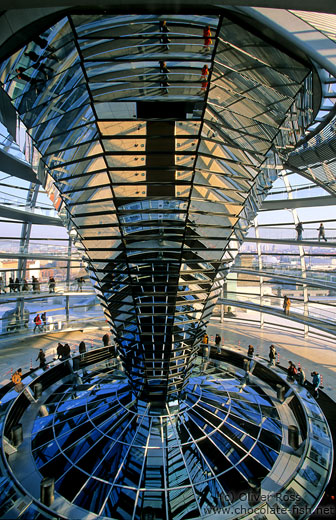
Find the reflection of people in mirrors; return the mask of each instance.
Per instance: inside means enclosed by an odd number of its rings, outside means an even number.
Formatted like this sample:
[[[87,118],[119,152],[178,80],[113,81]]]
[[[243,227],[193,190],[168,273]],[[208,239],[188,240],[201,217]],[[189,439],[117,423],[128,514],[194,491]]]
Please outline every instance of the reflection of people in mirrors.
[[[40,80],[34,77],[32,77],[26,74],[26,70],[24,68],[20,67],[16,69],[18,79],[24,81],[30,85],[34,90],[36,95],[43,91],[43,82]]]
[[[210,46],[212,43],[211,35],[211,31],[210,26],[206,26],[203,31],[203,39],[204,37],[203,49],[205,52],[209,52],[210,48]]]
[[[202,69],[201,74],[200,81],[206,81],[208,77],[209,73],[208,65],[205,64]]]
[[[168,43],[170,43],[170,39],[168,37],[169,29],[165,20],[161,21],[160,22],[159,29],[162,34],[160,38],[160,43],[164,45],[166,51],[167,49],[168,51]]]
[[[170,72],[170,70],[169,70],[165,61],[159,61],[160,68],[160,72],[164,74],[166,74]]]
[[[160,89],[162,89],[161,92],[163,94],[168,94],[168,90],[169,82],[168,84],[167,78],[162,78],[160,81]]]
[[[208,82],[209,81],[205,80],[203,82],[202,80],[201,86],[201,90],[197,93],[200,95],[205,94],[206,91],[208,86]]]

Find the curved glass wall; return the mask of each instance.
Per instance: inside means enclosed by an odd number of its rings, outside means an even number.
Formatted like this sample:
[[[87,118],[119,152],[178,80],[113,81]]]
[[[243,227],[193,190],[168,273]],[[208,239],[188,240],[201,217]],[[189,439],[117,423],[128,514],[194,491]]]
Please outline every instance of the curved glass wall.
[[[43,187],[34,178],[34,157],[35,151],[30,138],[22,124],[17,127],[17,142],[9,135],[5,127],[1,126],[0,147],[4,161],[9,160],[9,164],[5,163],[6,170],[0,174],[0,215],[1,225],[0,248],[0,269],[1,285],[0,308],[0,334],[25,334],[33,332],[34,326],[33,318],[38,313],[46,312],[47,316],[46,332],[83,325],[87,323],[102,322],[103,315],[98,301],[89,282],[82,260],[68,233]],[[31,182],[19,176],[26,176],[30,169]],[[49,285],[50,277],[55,279],[55,288]],[[82,277],[86,279],[80,287],[77,280]],[[32,283],[35,277],[38,283]],[[83,317],[84,311],[86,318],[84,323]]]
[[[232,270],[227,279],[223,294],[225,305],[224,316],[229,317],[228,310],[240,319],[251,320],[284,327],[283,300],[285,295],[291,299],[290,316],[294,321],[287,321],[286,327],[292,327],[307,333],[311,330],[319,334],[334,334],[336,264],[335,245],[336,239],[335,198],[334,191],[335,175],[334,136],[333,129],[335,124],[333,120],[322,132],[289,156],[287,165],[293,165],[293,170],[283,170],[271,189],[246,238],[245,242],[241,247]],[[303,225],[302,240],[298,240],[296,227],[299,222]],[[246,309],[235,307],[235,301],[248,303]],[[267,313],[271,308],[274,312],[271,317]]]

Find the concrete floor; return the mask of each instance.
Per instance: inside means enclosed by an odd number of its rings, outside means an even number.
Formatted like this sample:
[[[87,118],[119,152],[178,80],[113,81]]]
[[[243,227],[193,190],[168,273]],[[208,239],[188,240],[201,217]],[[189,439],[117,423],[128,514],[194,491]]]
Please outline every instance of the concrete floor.
[[[262,329],[255,325],[231,320],[227,320],[222,324],[213,319],[208,327],[207,331],[210,338],[218,332],[222,337],[223,345],[232,348],[247,352],[247,348],[250,343],[254,345],[256,354],[268,359],[269,346],[273,343],[280,356],[280,365],[287,367],[289,359],[297,365],[300,363],[306,374],[307,379],[311,380],[310,373],[314,370],[319,371],[323,379],[324,392],[336,402],[336,389],[333,385],[336,373],[336,337],[334,342],[321,338],[310,337],[305,338],[300,334],[283,329],[283,330],[266,327]],[[54,333],[31,335],[26,337],[0,338],[0,383],[5,385],[10,379],[11,373],[20,367],[25,371],[32,366],[38,366],[36,359],[39,349],[43,348],[47,357],[47,361],[51,361],[56,352],[57,342],[69,343],[73,352],[78,352],[78,345],[81,340],[85,341],[87,349],[94,348],[102,345],[102,337],[109,329],[105,327],[100,329],[93,329]]]

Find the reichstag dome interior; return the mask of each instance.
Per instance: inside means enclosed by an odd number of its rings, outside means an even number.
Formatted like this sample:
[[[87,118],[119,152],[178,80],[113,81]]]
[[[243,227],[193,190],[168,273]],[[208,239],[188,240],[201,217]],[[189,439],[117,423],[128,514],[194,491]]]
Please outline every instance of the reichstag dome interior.
[[[2,0],[0,14],[0,435],[0,518],[27,520],[82,520],[302,520],[336,517],[334,457],[336,396],[336,0],[305,1],[215,0],[80,1]]]

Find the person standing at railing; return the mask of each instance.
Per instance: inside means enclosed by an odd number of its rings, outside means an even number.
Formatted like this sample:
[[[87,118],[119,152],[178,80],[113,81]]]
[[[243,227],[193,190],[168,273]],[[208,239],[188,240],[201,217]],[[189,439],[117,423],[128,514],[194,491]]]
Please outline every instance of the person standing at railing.
[[[322,240],[320,239],[323,238],[327,243],[327,240],[325,236],[325,229],[323,223],[320,223],[320,225],[318,229],[318,241]]]
[[[54,277],[50,276],[49,279],[49,293],[55,293],[55,281]]]
[[[15,284],[14,282],[15,287],[15,291],[20,292],[20,290],[21,284],[19,279],[18,276],[15,280]]]
[[[291,303],[290,299],[285,295],[284,297],[283,304],[284,313],[287,315],[289,315],[289,314]]]
[[[248,349],[247,356],[252,359],[254,355],[254,346],[250,344],[249,346],[248,344]]]
[[[15,285],[14,280],[11,276],[9,279],[9,286],[10,292],[15,292]]]
[[[108,346],[110,343],[110,337],[108,333],[105,333],[102,338],[102,340],[104,347]]]
[[[32,288],[33,292],[38,292],[39,290],[39,283],[36,277],[34,276],[32,276]]]
[[[299,222],[296,226],[295,228],[297,233],[297,241],[301,241],[302,240],[303,226],[301,222]]]
[[[306,379],[305,377],[305,373],[301,367],[298,367],[297,372],[297,382],[302,386],[306,385],[305,384]]]
[[[63,355],[62,360],[65,360],[70,358],[71,349],[70,348],[69,344],[65,343],[67,344],[64,344],[63,349]]]
[[[276,364],[276,357],[277,353],[274,345],[272,344],[269,348],[269,359],[270,365],[275,366]]]
[[[63,360],[64,347],[63,344],[59,343],[58,343],[56,351],[57,353],[57,358]]]
[[[221,336],[217,333],[215,337],[215,344],[217,349],[217,353],[220,353],[221,351]]]
[[[22,288],[22,292],[28,291],[29,289],[28,283],[26,279],[24,279],[23,282]]]

